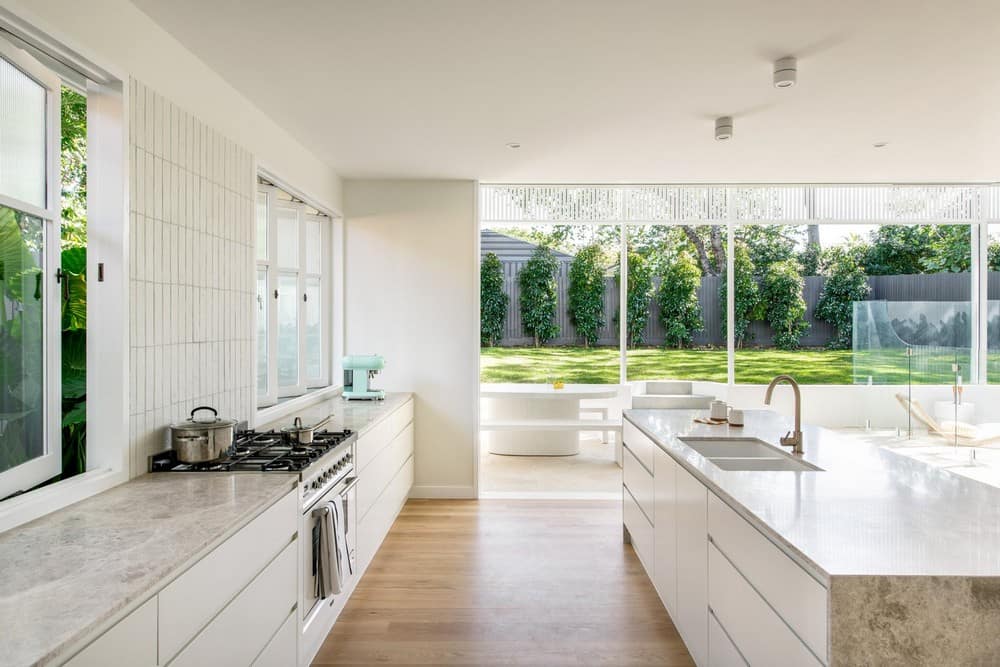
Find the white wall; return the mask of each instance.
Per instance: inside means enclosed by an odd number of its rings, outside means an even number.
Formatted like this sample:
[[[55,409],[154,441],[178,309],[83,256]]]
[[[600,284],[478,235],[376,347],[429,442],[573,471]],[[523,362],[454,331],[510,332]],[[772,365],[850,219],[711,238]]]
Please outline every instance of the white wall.
[[[344,183],[346,230],[346,353],[380,353],[386,357],[386,367],[376,382],[384,389],[416,392],[414,497],[473,497],[475,492],[474,474],[478,412],[478,327],[474,317],[478,309],[478,234],[476,209],[477,183],[470,181],[348,181]]]
[[[129,299],[130,303],[129,416],[133,475],[147,471],[147,457],[167,447],[165,425],[184,419],[194,406],[209,405],[227,417],[249,421],[255,408],[254,323],[255,174],[252,155],[134,79],[130,86],[130,146]]]
[[[129,331],[128,362],[129,468],[132,476],[146,472],[148,455],[166,447],[165,427],[199,404],[211,405],[230,418],[250,419],[255,407],[253,373],[254,216],[253,207],[255,165],[263,166],[316,203],[338,212],[342,209],[340,180],[335,173],[139,10],[126,0],[0,0],[0,7],[123,81],[128,123],[128,259]]]
[[[135,78],[208,126],[253,153],[259,164],[276,174],[313,200],[335,211],[341,211],[341,184],[335,172],[255,106],[145,14],[126,0],[0,0],[0,6],[127,82],[129,77]]]

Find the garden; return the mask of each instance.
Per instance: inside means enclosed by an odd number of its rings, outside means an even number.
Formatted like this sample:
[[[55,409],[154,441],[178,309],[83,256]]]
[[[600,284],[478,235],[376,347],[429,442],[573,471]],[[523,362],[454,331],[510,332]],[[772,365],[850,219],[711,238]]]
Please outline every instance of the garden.
[[[736,382],[762,384],[779,372],[793,372],[801,382],[821,384],[884,383],[944,383],[952,381],[953,364],[967,368],[970,362],[971,227],[967,225],[753,225],[737,226],[733,248]],[[542,382],[617,383],[619,379],[619,225],[551,225],[502,228],[491,231],[530,244],[529,257],[511,258],[484,249],[481,266],[481,378],[483,382]],[[628,380],[671,378],[725,382],[727,374],[726,323],[727,248],[725,227],[717,225],[627,226],[628,260],[626,319]],[[883,319],[855,335],[858,303],[882,302]],[[1000,243],[991,240],[988,255],[990,272],[1000,266]],[[1000,314],[989,321],[989,339],[1000,338]],[[872,331],[882,339],[871,346]]]

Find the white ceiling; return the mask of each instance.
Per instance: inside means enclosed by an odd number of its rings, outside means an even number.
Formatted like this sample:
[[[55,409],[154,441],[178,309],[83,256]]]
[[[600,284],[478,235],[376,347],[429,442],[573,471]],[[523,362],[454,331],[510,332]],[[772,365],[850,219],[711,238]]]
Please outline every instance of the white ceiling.
[[[971,181],[1000,180],[1000,3],[995,0],[719,0],[712,1],[380,0],[134,0],[145,11],[345,177],[477,178],[487,181],[588,182],[764,182]],[[772,60],[788,54],[799,56],[799,86],[784,91],[771,87]],[[713,118],[726,114],[735,116],[735,138],[727,143],[713,140]],[[513,140],[523,145],[518,151],[504,147]]]

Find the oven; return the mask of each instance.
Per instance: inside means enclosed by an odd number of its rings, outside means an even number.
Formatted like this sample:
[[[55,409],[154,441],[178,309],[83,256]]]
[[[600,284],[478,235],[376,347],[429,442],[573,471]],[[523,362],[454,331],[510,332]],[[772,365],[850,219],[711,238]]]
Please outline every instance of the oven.
[[[330,581],[323,582],[324,576],[334,576],[335,566],[330,562],[338,548],[330,529],[337,531],[336,537],[344,540],[346,547],[342,553],[346,556],[346,562],[341,558],[342,579],[331,587],[347,592],[356,575],[356,506],[356,477],[348,475],[343,480],[327,489],[304,505],[300,530],[300,548],[302,556],[301,580],[302,584],[302,618],[307,621],[320,610],[323,605],[332,606],[342,594],[331,591]],[[336,513],[328,515],[332,510],[330,503],[336,505]]]

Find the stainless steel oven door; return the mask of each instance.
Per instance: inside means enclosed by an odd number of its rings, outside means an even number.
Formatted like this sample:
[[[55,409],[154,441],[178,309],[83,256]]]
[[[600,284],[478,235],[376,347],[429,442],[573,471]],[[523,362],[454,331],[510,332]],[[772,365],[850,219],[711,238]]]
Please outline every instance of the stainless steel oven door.
[[[303,564],[301,572],[303,602],[302,609],[303,619],[307,619],[318,605],[325,602],[332,605],[337,597],[332,595],[324,598],[319,591],[318,579],[322,565],[321,556],[324,550],[322,542],[325,536],[321,519],[312,512],[339,495],[342,499],[345,512],[344,530],[346,538],[348,557],[352,564],[356,562],[356,478],[350,477],[341,483],[333,487],[321,496],[304,511],[302,531],[300,535]],[[344,589],[348,588],[356,575],[347,570],[344,574]],[[327,553],[332,553],[334,547],[330,546]]]

